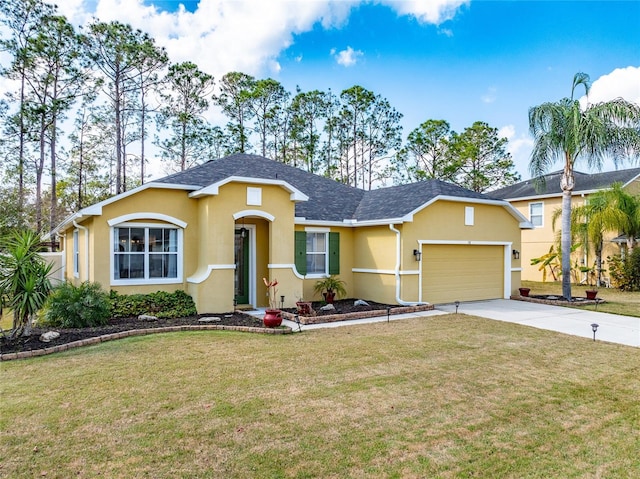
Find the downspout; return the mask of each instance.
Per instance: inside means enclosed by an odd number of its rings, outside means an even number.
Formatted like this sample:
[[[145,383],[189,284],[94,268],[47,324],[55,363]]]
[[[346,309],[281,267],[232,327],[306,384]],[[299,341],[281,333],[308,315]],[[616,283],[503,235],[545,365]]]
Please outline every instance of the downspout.
[[[78,229],[84,231],[85,241],[85,253],[84,257],[85,269],[85,281],[89,281],[89,241],[88,228],[80,225],[73,219],[73,225]]]
[[[396,292],[395,299],[398,304],[406,306],[414,306],[422,303],[414,302],[408,302],[401,299],[401,280],[400,276],[401,256],[401,232],[395,228],[393,223],[390,223],[389,226],[390,230],[396,233],[396,261],[394,273],[395,273]]]

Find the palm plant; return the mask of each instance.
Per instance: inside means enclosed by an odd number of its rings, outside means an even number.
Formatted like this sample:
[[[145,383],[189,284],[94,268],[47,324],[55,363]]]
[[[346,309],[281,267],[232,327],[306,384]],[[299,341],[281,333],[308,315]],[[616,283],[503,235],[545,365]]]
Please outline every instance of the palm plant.
[[[596,286],[601,286],[602,268],[602,254],[604,242],[604,236],[607,231],[618,231],[627,227],[629,223],[627,214],[619,208],[616,193],[611,190],[603,190],[593,194],[588,198],[588,202],[575,208],[572,214],[572,227],[577,223],[582,224],[586,238],[594,247],[595,261],[595,270]]]
[[[36,233],[29,231],[12,233],[3,239],[0,245],[0,306],[9,308],[13,313],[13,326],[9,339],[14,339],[23,335],[29,335],[31,331],[32,318],[43,307],[52,288],[48,276],[52,269],[53,265],[45,261],[39,254],[42,249],[41,239]]]
[[[573,79],[571,97],[555,102],[547,102],[529,109],[529,127],[534,139],[534,146],[531,154],[530,171],[534,178],[540,178],[560,159],[564,161],[563,173],[560,184],[563,194],[562,201],[561,241],[562,259],[562,292],[567,301],[571,299],[570,257],[571,241],[571,195],[575,184],[574,173],[574,166],[577,161],[585,160],[589,167],[600,169],[606,157],[611,157],[616,165],[631,156],[637,156],[640,151],[640,106],[622,99],[594,104],[587,103],[584,109],[574,95],[577,88],[583,86],[588,99],[590,84],[589,76],[584,73],[577,73]]]
[[[615,183],[610,191],[610,199],[616,203],[618,209],[624,213],[627,219],[625,223],[618,226],[618,231],[626,237],[629,254],[634,248],[637,241],[640,237],[640,196],[631,195],[623,189],[622,184]]]

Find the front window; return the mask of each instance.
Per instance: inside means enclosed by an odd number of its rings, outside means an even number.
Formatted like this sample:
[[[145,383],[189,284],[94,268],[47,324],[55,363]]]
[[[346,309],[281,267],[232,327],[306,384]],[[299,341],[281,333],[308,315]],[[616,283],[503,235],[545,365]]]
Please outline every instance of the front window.
[[[178,228],[133,226],[114,228],[114,259],[113,280],[151,280],[178,279],[179,253],[179,232]]]
[[[327,233],[316,233],[308,232],[306,236],[306,242],[307,274],[327,274]]]
[[[530,221],[534,227],[543,227],[543,205],[542,201],[537,203],[530,203],[529,207],[530,211]]]

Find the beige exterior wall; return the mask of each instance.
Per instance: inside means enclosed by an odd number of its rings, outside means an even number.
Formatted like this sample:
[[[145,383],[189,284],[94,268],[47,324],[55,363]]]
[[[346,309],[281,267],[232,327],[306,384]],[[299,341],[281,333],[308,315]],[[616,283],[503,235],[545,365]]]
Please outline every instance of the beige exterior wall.
[[[530,230],[522,230],[522,249],[521,253],[522,273],[522,280],[543,281],[543,273],[538,265],[532,265],[531,260],[547,254],[552,246],[556,244],[556,238],[561,230],[561,221],[560,217],[556,220],[555,231],[553,227],[553,216],[555,211],[561,211],[562,196],[556,196],[537,199],[516,201],[510,203],[527,218],[530,219],[530,204],[535,203],[543,203],[543,225]],[[592,245],[583,245],[572,254],[571,264],[593,266],[595,259],[595,253]],[[606,257],[620,253],[620,246],[610,241],[617,236],[619,232],[606,232],[603,247],[603,268],[607,270]],[[583,205],[587,199],[589,195],[574,195],[572,199],[572,207]],[[640,191],[640,183],[636,181],[626,188],[630,191]],[[579,282],[586,281],[586,276],[580,273],[576,273]],[[546,281],[553,281],[553,277],[547,268]],[[608,277],[605,271],[604,278]]]
[[[415,237],[415,244],[424,244],[424,248],[428,248],[429,244],[452,245],[465,246],[475,253],[478,246],[499,246],[504,254],[501,268],[488,270],[482,262],[466,262],[456,271],[452,269],[446,273],[449,277],[459,276],[460,281],[463,285],[466,277],[485,275],[487,285],[503,284],[502,298],[517,293],[520,283],[520,270],[522,263],[521,259],[514,259],[511,250],[521,250],[521,235],[525,230],[520,229],[519,222],[511,213],[501,206],[461,202],[439,201],[417,214],[413,223],[407,225],[407,238]],[[425,263],[421,261],[422,275],[422,301],[428,301],[427,276],[433,276]],[[473,225],[467,224],[467,208],[473,208]],[[410,246],[404,255],[405,258],[413,253]],[[442,277],[445,273],[436,271],[436,277]],[[488,294],[484,297],[492,297],[495,293]],[[488,286],[493,291],[496,286]]]
[[[190,199],[186,191],[166,189],[147,189],[103,207],[102,215],[79,219],[78,223],[88,231],[79,228],[80,273],[78,277],[73,276],[73,232],[76,228],[71,224],[64,233],[65,242],[66,278],[75,283],[89,280],[100,283],[105,290],[113,289],[124,294],[184,290],[193,296],[200,312],[219,312],[233,310],[234,283],[234,228],[242,225],[243,219],[234,219],[234,215],[244,215],[244,224],[253,227],[254,243],[252,263],[254,267],[252,285],[257,306],[266,306],[268,302],[262,277],[278,277],[280,294],[290,291],[302,291],[302,283],[291,267],[294,258],[293,251],[294,206],[289,192],[279,186],[233,183],[221,186],[218,194]],[[108,221],[131,214],[137,215],[128,223],[167,224],[162,220],[154,219],[154,215],[166,215],[187,223],[183,233],[183,275],[176,283],[112,286],[110,237],[113,233]],[[247,205],[247,187],[262,188],[262,205]],[[295,298],[292,292],[286,299],[286,306],[295,305]],[[86,261],[90,257],[87,276]],[[88,234],[88,254],[85,238]]]
[[[352,297],[356,294],[355,291],[356,285],[354,276],[352,271],[354,263],[354,253],[356,249],[354,246],[354,236],[356,233],[353,228],[330,226],[331,227],[321,227],[332,233],[339,233],[340,237],[340,274],[334,275],[345,282],[345,288],[347,291],[347,297]],[[299,288],[293,291],[292,294],[295,301],[302,299],[306,301],[317,301],[322,300],[321,294],[314,294],[314,287],[316,283],[320,278],[308,276],[304,278]],[[295,225],[295,231],[306,231],[307,226],[303,225]],[[294,238],[295,236],[292,232],[290,237]],[[292,253],[295,245],[291,245]],[[312,225],[311,228],[317,228]]]
[[[87,280],[99,282],[105,290],[113,289],[124,294],[184,290],[195,299],[199,313],[219,313],[232,310],[234,295],[234,230],[245,226],[250,234],[251,300],[252,306],[263,307],[269,305],[262,277],[279,280],[277,303],[281,296],[285,297],[285,307],[294,307],[298,299],[315,300],[313,289],[318,277],[301,278],[295,269],[295,230],[318,227],[340,234],[340,279],[346,282],[347,296],[388,303],[425,301],[422,284],[424,263],[416,261],[413,249],[423,250],[429,243],[499,243],[509,249],[520,249],[520,232],[518,220],[501,206],[445,201],[439,201],[416,213],[413,222],[372,226],[308,226],[295,224],[295,204],[291,198],[291,192],[277,185],[234,182],[220,186],[217,194],[190,198],[187,191],[150,188],[103,206],[102,214],[77,220],[83,227],[79,229],[80,275],[76,278],[73,274],[73,224],[64,231],[65,247],[66,278],[76,283]],[[134,224],[171,224],[167,217],[186,223],[183,233],[183,274],[176,282],[164,284],[112,285],[112,254],[110,240],[113,230],[108,221],[118,220]],[[513,291],[520,286],[519,261],[514,261],[509,254],[509,264],[503,264],[500,281],[507,275]],[[465,206],[473,209],[474,225],[465,225]],[[261,191],[260,202],[249,195],[248,188]],[[400,245],[399,276],[396,271],[398,240]]]
[[[227,266],[234,264],[234,229],[243,225],[252,227],[253,242],[251,250],[253,267],[250,288],[257,307],[268,306],[268,299],[262,278],[277,279],[279,283],[277,296],[285,295],[285,307],[296,306],[293,292],[302,290],[301,280],[293,272],[294,254],[294,204],[288,191],[279,186],[241,183],[230,183],[220,187],[218,194],[199,199],[199,230],[200,268],[195,275],[199,281],[189,285],[189,290],[196,300],[200,312],[220,312],[220,308],[226,311],[233,310],[234,286],[234,269]],[[262,201],[260,205],[248,204],[247,188],[260,188]]]
[[[357,298],[392,304],[396,304],[396,281],[395,270],[397,258],[397,234],[387,225],[369,226],[355,228],[354,232],[353,253],[354,282],[355,282],[354,294]],[[395,229],[402,230],[403,225],[395,225]]]
[[[465,271],[440,270],[435,273],[439,281],[453,276],[460,283],[464,283],[466,275],[484,276],[489,285],[502,285],[500,297],[515,294],[520,286],[520,260],[515,260],[510,253],[512,249],[521,249],[521,232],[518,220],[501,206],[447,201],[438,201],[416,214],[413,221],[392,226],[400,234],[400,282],[399,295],[396,287],[397,233],[387,225],[383,226],[356,228],[354,240],[354,261],[356,285],[355,296],[377,301],[395,303],[399,301],[409,302],[430,301],[425,292],[427,277],[434,278],[424,261],[417,262],[413,253],[416,248],[424,254],[429,245],[438,244],[442,245],[466,243],[462,249],[474,248],[471,244],[499,244],[503,255],[498,270],[488,271],[481,263],[476,267],[465,262]],[[473,225],[465,225],[466,208],[473,208]],[[504,284],[509,285],[509,291],[504,291]],[[496,294],[492,292],[485,297],[492,297]]]

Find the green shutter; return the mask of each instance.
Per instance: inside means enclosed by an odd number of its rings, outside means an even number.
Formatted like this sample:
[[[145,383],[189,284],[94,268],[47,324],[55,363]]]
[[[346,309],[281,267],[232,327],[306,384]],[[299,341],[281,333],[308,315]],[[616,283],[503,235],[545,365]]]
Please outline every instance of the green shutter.
[[[336,275],[340,273],[340,237],[339,233],[332,232],[334,233],[329,233],[329,275]]]
[[[297,272],[303,276],[307,274],[306,246],[306,232],[302,231],[295,231],[295,265]]]

